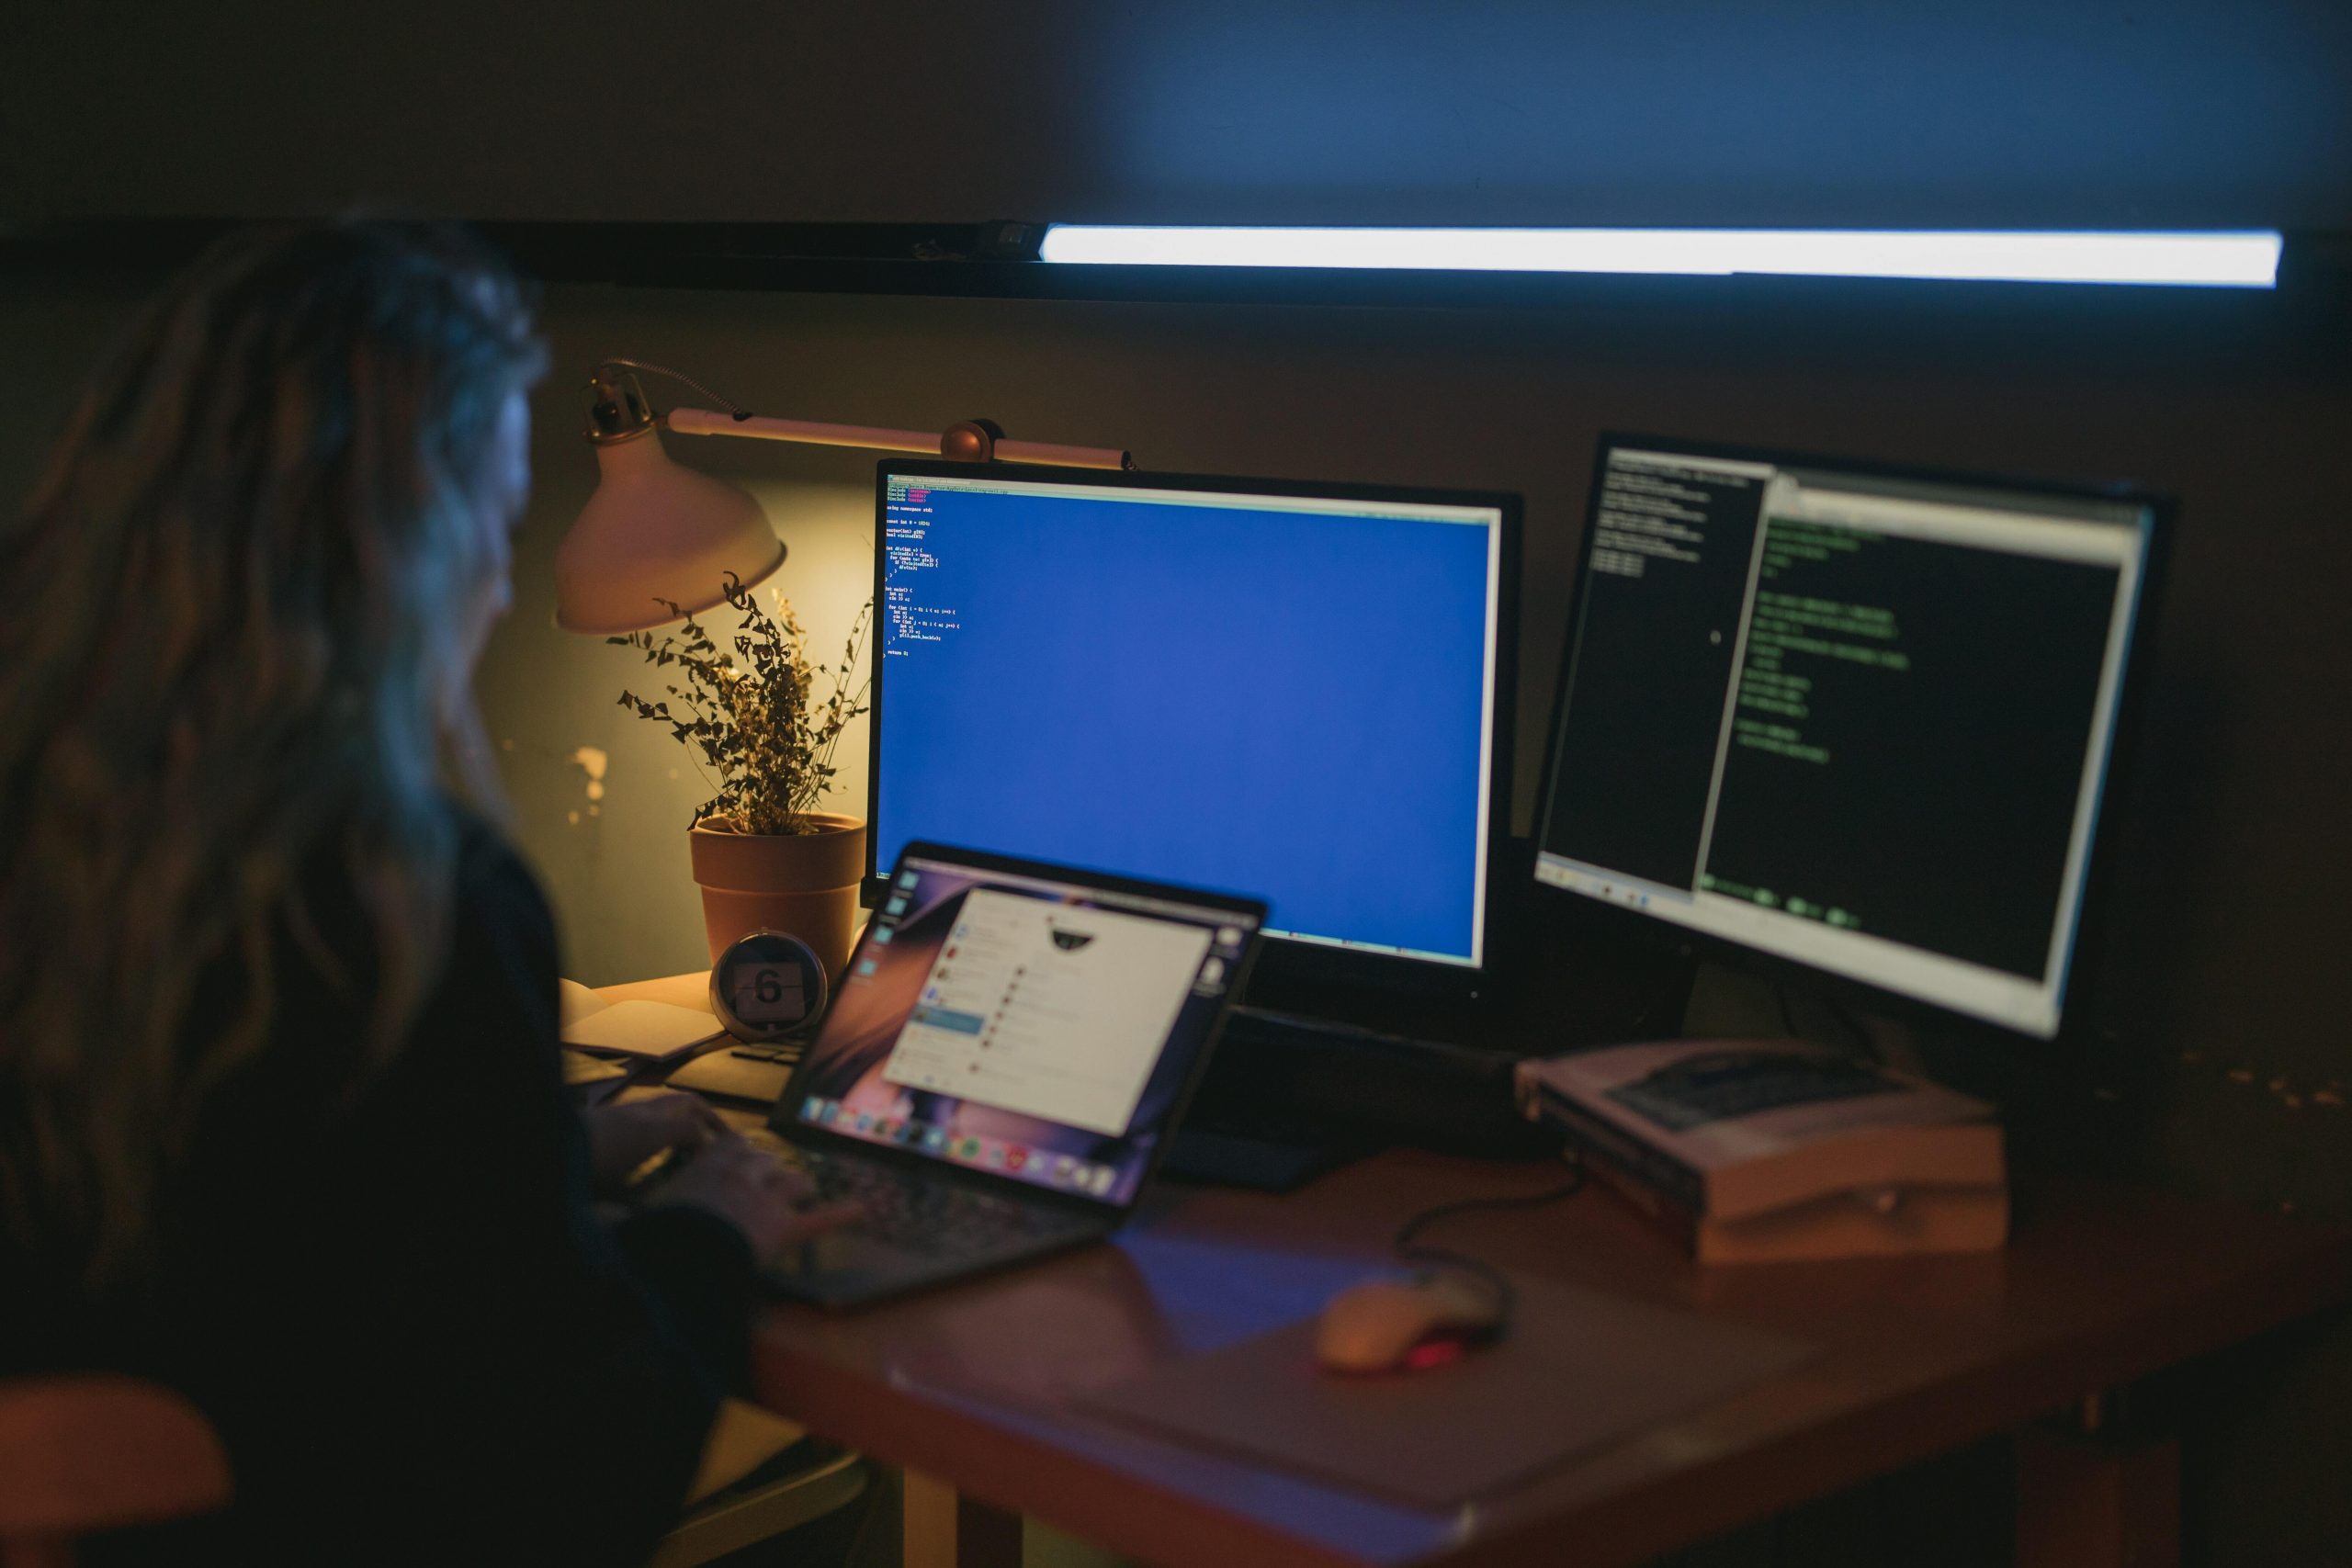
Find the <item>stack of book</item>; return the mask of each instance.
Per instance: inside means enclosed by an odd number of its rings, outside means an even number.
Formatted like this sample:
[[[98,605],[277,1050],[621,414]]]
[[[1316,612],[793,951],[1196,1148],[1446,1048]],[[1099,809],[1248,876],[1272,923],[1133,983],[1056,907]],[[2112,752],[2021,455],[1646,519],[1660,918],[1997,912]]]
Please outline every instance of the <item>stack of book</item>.
[[[1563,1133],[1594,1172],[1676,1234],[1702,1263],[1756,1262],[1997,1248],[2007,1237],[2008,1205],[2002,1134],[1994,1108],[1983,1101],[1801,1041],[1683,1040],[1590,1049],[1519,1065],[1516,1086],[1521,1112]]]

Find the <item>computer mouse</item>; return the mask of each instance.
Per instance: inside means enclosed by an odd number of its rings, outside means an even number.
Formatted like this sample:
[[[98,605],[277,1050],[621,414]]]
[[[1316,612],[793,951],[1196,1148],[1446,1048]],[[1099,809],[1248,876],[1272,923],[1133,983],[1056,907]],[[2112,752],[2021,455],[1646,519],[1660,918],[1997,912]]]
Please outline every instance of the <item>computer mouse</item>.
[[[1370,1280],[1343,1290],[1327,1304],[1316,1328],[1315,1348],[1317,1364],[1333,1372],[1364,1373],[1419,1371],[1459,1359],[1464,1352],[1498,1338],[1503,1326],[1499,1299],[1490,1288],[1440,1274]]]

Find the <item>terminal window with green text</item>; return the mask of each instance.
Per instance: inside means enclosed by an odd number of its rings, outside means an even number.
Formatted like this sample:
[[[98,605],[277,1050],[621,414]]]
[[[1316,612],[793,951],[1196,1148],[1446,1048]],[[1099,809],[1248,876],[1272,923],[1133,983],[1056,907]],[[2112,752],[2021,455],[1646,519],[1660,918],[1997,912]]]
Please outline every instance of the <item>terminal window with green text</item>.
[[[1102,484],[885,469],[873,834],[879,865],[916,838],[1265,897],[1271,935],[1464,967],[1483,963],[1503,518],[1498,507],[1409,498],[1254,493],[1235,481]]]
[[[1616,446],[1604,454],[1537,866],[1542,880],[1645,915],[2034,1034],[2055,1033],[2153,521],[2142,502],[1906,479],[1723,456]]]

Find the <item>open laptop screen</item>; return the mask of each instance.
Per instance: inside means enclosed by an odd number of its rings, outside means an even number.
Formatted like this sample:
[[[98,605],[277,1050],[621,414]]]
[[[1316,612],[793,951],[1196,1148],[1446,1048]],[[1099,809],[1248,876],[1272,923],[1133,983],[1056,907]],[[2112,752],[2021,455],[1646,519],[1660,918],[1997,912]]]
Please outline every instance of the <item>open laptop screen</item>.
[[[778,1125],[796,1124],[1122,1206],[1136,1198],[1262,920],[1262,905],[1045,870],[910,845],[850,964],[833,1004],[777,1110]]]

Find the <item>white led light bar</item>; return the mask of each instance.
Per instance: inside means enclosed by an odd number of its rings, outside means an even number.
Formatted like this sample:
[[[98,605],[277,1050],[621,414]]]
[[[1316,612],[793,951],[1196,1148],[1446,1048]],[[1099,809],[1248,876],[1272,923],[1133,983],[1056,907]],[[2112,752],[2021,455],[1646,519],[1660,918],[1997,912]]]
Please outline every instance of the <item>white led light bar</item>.
[[[1041,260],[1065,264],[1721,276],[1764,275],[2258,288],[2275,288],[2283,240],[2278,231],[2123,232],[1648,229],[1233,228],[1054,224],[1042,241]]]

